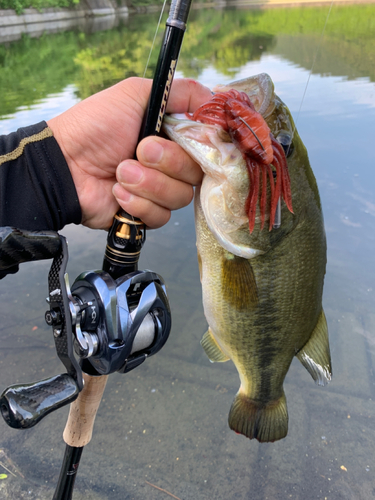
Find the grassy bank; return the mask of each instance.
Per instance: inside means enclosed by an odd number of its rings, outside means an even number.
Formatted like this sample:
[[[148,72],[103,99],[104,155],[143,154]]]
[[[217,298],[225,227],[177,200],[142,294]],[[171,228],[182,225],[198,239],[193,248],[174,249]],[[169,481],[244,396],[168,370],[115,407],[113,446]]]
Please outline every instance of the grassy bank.
[[[14,9],[18,15],[22,13],[24,9],[29,8],[35,8],[39,10],[43,8],[57,7],[60,8],[67,8],[72,7],[79,4],[80,0],[0,0],[0,9]],[[152,4],[154,5],[163,4],[163,0],[132,0],[128,3],[135,6],[143,6]],[[120,0],[116,0],[119,5],[121,2]]]
[[[14,9],[19,15],[26,8],[32,7],[38,9],[52,7],[71,7],[79,3],[79,0],[0,0],[0,9]]]

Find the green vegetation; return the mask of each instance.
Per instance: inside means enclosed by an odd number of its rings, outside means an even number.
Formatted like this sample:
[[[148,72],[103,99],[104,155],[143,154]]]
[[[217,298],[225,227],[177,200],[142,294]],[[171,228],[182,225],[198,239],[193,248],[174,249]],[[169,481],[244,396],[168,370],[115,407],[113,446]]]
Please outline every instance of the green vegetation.
[[[261,10],[193,10],[190,15],[189,23],[177,68],[184,76],[196,78],[208,67],[212,67],[224,74],[234,78],[239,68],[249,61],[258,60],[265,53],[279,55],[310,71],[318,47],[319,51],[314,68],[314,73],[342,76],[349,78],[368,77],[375,82],[375,5],[367,4],[333,7],[323,37],[321,36],[329,10],[328,6]],[[70,84],[74,85],[78,97],[84,98],[125,78],[133,75],[142,76],[148,57],[159,13],[132,16],[126,23],[111,30],[87,34],[83,32],[69,32],[43,36],[36,40],[25,35],[21,40],[7,45],[0,45],[0,86],[2,93],[0,104],[0,116],[11,114],[20,106],[29,106],[50,94],[60,92]],[[146,76],[151,77],[155,69],[165,21],[161,25],[147,71]]]
[[[19,15],[26,8],[33,7],[37,9],[45,8],[50,7],[71,7],[79,3],[80,0],[0,0],[0,9],[14,9]]]

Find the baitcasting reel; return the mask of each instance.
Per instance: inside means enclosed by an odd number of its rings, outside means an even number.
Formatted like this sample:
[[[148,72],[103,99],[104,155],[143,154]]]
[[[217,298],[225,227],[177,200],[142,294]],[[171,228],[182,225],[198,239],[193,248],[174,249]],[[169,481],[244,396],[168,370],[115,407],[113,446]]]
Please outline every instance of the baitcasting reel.
[[[80,274],[70,289],[66,268],[68,259],[67,243],[64,237],[53,232],[34,233],[6,227],[0,229],[0,272],[7,268],[13,271],[17,263],[55,256],[48,276],[49,292],[48,301],[49,309],[45,315],[46,323],[52,327],[57,354],[68,372],[31,384],[14,385],[5,390],[0,398],[0,411],[8,425],[14,428],[29,428],[35,425],[47,414],[74,401],[83,387],[82,370],[90,375],[105,375],[115,372],[126,373],[139,365],[162,348],[168,338],[171,327],[171,315],[164,281],[159,275],[151,271],[135,271],[114,279],[105,271],[90,271]]]

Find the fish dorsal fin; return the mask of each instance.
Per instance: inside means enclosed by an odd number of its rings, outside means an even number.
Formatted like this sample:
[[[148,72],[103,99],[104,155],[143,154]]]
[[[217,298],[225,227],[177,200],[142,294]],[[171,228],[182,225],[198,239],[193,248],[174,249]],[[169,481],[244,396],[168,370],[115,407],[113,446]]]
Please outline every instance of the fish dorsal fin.
[[[202,341],[201,339],[201,344],[204,350],[210,361],[215,362],[224,362],[229,360],[230,358],[223,352],[218,344],[215,339],[210,328],[209,327],[207,331],[203,336]]]
[[[330,382],[332,375],[330,352],[329,344],[327,323],[323,309],[322,310],[318,322],[309,339],[305,345],[296,355],[302,364],[308,371],[317,384],[323,386]]]
[[[222,259],[221,268],[224,299],[234,308],[239,311],[254,309],[258,304],[258,297],[257,288],[253,271],[250,261],[233,255],[229,253]]]

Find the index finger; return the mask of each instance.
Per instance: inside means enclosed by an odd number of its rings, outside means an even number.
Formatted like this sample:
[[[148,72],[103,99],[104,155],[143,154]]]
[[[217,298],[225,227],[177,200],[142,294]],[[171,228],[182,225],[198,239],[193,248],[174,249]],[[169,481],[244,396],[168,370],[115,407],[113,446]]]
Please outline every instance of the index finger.
[[[192,79],[175,79],[173,82],[167,106],[167,113],[177,113],[194,112],[198,107],[211,99],[212,94],[209,88]]]

